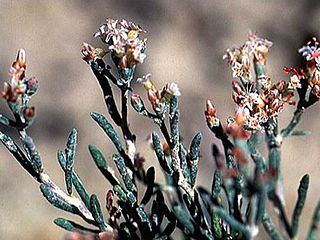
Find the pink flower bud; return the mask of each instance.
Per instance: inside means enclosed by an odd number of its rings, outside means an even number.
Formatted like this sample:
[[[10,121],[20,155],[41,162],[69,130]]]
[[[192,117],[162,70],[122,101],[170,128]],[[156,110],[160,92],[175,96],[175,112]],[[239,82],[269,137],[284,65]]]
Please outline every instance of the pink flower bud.
[[[24,49],[19,49],[17,56],[17,57],[16,61],[18,62],[20,66],[25,66],[26,64],[26,53]]]
[[[211,127],[215,127],[219,126],[220,122],[218,118],[216,116],[216,109],[213,105],[210,100],[207,100],[206,108],[205,113],[206,118],[208,126]]]
[[[148,92],[148,98],[151,103],[153,106],[157,104],[159,101],[158,95],[157,92],[150,90]]]
[[[132,94],[131,99],[131,104],[136,111],[140,113],[141,112],[144,110],[144,106],[143,102],[141,98],[138,94]]]

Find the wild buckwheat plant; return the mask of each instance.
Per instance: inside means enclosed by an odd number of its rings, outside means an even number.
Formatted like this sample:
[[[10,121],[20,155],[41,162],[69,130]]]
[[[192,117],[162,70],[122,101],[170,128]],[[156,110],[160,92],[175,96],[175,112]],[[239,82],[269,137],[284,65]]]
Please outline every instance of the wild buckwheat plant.
[[[72,128],[64,151],[58,150],[57,158],[64,173],[66,189],[60,188],[45,171],[41,157],[33,140],[27,131],[34,119],[34,107],[30,107],[30,101],[38,88],[37,79],[26,77],[26,52],[21,48],[10,69],[10,80],[4,83],[3,97],[6,101],[13,115],[13,119],[0,114],[0,124],[16,129],[21,140],[18,144],[7,134],[0,132],[0,139],[6,148],[29,174],[39,183],[41,192],[50,204],[64,211],[78,215],[85,222],[85,226],[60,217],[54,220],[55,224],[74,233],[69,239],[172,239],[182,235],[185,239],[255,239],[262,227],[271,239],[298,239],[300,217],[307,195],[309,178],[307,174],[303,176],[298,187],[298,196],[292,216],[287,215],[284,207],[285,201],[282,189],[281,162],[281,149],[283,141],[290,136],[308,134],[303,131],[295,130],[305,110],[320,100],[320,49],[318,41],[314,39],[298,50],[307,63],[304,68],[286,67],[282,69],[289,75],[287,81],[272,82],[266,71],[266,58],[273,43],[250,32],[247,42],[239,47],[228,49],[223,57],[231,68],[234,80],[232,84],[232,98],[236,106],[234,115],[224,125],[218,117],[218,111],[208,99],[204,113],[206,122],[213,135],[221,141],[221,146],[212,145],[212,154],[217,166],[213,170],[212,185],[209,189],[196,185],[202,133],[196,133],[189,146],[182,145],[179,127],[179,110],[178,103],[181,93],[176,83],[166,83],[163,87],[156,86],[149,73],[139,79],[134,76],[136,67],[145,60],[146,40],[140,36],[145,34],[141,27],[131,22],[107,19],[94,36],[101,39],[106,46],[103,50],[84,42],[82,50],[83,58],[95,76],[102,90],[109,117],[97,112],[90,113],[94,121],[100,126],[117,150],[112,156],[117,172],[110,167],[102,152],[95,145],[89,145],[89,151],[98,169],[110,183],[112,187],[106,190],[105,202],[102,206],[96,194],[89,193],[77,174],[74,165],[77,141],[77,130]],[[155,182],[155,167],[144,168],[144,156],[136,148],[136,137],[128,123],[128,101],[136,112],[154,122],[158,127],[162,136],[155,132],[151,133],[152,145],[164,176],[164,182]],[[287,105],[294,105],[296,109],[291,121],[282,130],[278,123],[278,116]],[[316,233],[320,220],[320,203],[317,204],[307,236],[308,240],[318,239]],[[132,81],[136,81],[144,86],[148,101],[136,94],[132,88]],[[269,201],[272,205],[280,224],[275,226],[266,205]],[[116,103],[113,92],[119,90],[121,97],[120,103]],[[265,143],[268,150],[267,156],[263,156],[259,150]],[[113,67],[105,62],[106,56],[110,56]],[[116,128],[120,130],[122,136],[117,135]]]

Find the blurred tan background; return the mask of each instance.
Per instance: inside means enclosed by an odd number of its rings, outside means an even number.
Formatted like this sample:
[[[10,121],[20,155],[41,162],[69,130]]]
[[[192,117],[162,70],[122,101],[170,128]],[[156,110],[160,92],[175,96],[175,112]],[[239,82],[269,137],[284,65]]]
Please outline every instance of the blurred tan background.
[[[253,0],[241,1],[215,1],[211,0],[191,1],[150,1],[117,0],[93,1],[38,1],[34,0],[18,1],[8,1],[0,0],[0,71],[1,83],[8,78],[8,68],[15,58],[17,50],[22,47],[27,50],[27,75],[36,77],[40,83],[40,90],[32,102],[36,109],[37,118],[29,131],[34,138],[43,159],[46,170],[59,185],[64,188],[63,176],[56,159],[56,149],[63,149],[70,129],[76,126],[79,132],[79,140],[76,164],[76,170],[83,180],[89,192],[97,192],[104,206],[104,194],[109,186],[94,165],[86,147],[90,142],[103,149],[108,158],[115,150],[98,126],[90,119],[89,111],[106,112],[98,85],[88,66],[82,61],[80,50],[84,41],[101,46],[100,40],[95,40],[92,36],[106,17],[121,18],[134,21],[147,30],[148,45],[146,62],[138,67],[137,76],[151,72],[155,83],[160,86],[167,81],[174,81],[178,83],[183,94],[181,98],[181,126],[184,142],[188,146],[193,135],[198,131],[204,132],[199,184],[210,186],[214,164],[210,155],[210,144],[215,141],[206,126],[203,112],[206,100],[211,99],[218,108],[218,115],[224,120],[233,113],[233,105],[231,99],[231,72],[222,59],[225,48],[245,42],[249,28],[274,42],[268,61],[269,73],[273,80],[285,79],[286,75],[281,72],[282,67],[300,64],[300,58],[297,49],[304,44],[310,36],[319,35],[320,17],[319,1],[257,1]],[[58,216],[73,217],[54,208],[42,197],[37,184],[1,146],[0,151],[0,239],[47,239],[63,239],[66,233],[51,222]],[[288,215],[292,214],[298,183],[303,174],[310,173],[311,181],[307,204],[303,212],[302,231],[301,239],[305,234],[311,219],[313,210],[320,194],[320,133],[319,129],[320,105],[309,108],[298,128],[312,131],[312,136],[288,139],[283,145],[283,164],[284,186]],[[138,149],[147,159],[146,165],[152,165],[156,160],[145,140],[148,133],[159,129],[147,119],[137,115],[131,111],[129,116],[132,129],[138,136]],[[294,109],[289,107],[282,115],[280,123],[284,126],[289,120]],[[0,104],[1,113],[9,113],[3,99]],[[146,96],[141,86],[136,86],[136,92]],[[14,136],[13,131],[5,130]]]

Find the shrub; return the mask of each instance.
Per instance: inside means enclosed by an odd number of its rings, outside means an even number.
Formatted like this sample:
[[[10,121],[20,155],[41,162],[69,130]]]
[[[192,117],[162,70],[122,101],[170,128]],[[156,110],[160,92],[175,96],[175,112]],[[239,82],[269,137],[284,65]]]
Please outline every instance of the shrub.
[[[146,40],[140,37],[144,33],[140,26],[125,20],[107,19],[95,35],[105,43],[106,49],[96,48],[85,42],[82,51],[84,61],[89,65],[101,88],[110,120],[100,113],[92,112],[91,117],[102,129],[115,146],[117,152],[112,155],[118,174],[110,167],[103,154],[95,145],[89,145],[89,151],[97,167],[113,187],[106,192],[105,208],[102,208],[97,195],[88,193],[74,168],[74,164],[77,141],[77,129],[71,129],[64,151],[57,151],[57,158],[65,176],[66,192],[56,185],[44,169],[40,155],[32,138],[27,131],[34,119],[34,107],[30,106],[30,101],[38,88],[38,80],[26,76],[26,52],[21,48],[11,67],[9,81],[5,82],[2,94],[12,112],[14,120],[0,114],[0,124],[13,128],[19,133],[21,143],[17,143],[7,134],[0,132],[0,139],[6,148],[29,174],[39,183],[42,194],[53,206],[81,217],[91,228],[63,218],[54,219],[54,223],[69,231],[76,232],[71,239],[80,239],[82,234],[90,238],[111,239],[171,239],[174,232],[180,231],[186,238],[203,239],[254,239],[263,225],[271,239],[296,239],[298,235],[300,217],[307,195],[309,178],[307,174],[302,177],[298,189],[298,196],[291,220],[285,212],[282,188],[281,163],[281,149],[283,141],[289,136],[306,135],[306,131],[295,130],[305,110],[320,100],[320,44],[314,39],[298,50],[306,60],[305,68],[286,67],[282,69],[289,75],[288,81],[272,82],[266,71],[266,58],[272,43],[252,33],[243,45],[227,50],[224,58],[230,66],[235,79],[232,83],[232,97],[236,107],[235,113],[224,125],[219,119],[215,106],[208,100],[205,111],[205,118],[210,131],[222,142],[223,154],[217,145],[212,145],[212,154],[216,163],[211,190],[196,185],[202,133],[196,133],[189,146],[182,144],[179,127],[179,100],[181,93],[176,83],[167,83],[161,88],[157,88],[148,74],[136,80],[146,88],[148,106],[144,103],[143,98],[133,92],[132,83],[136,67],[145,59]],[[160,183],[155,181],[155,167],[144,168],[144,159],[138,152],[135,145],[136,137],[128,123],[128,101],[137,113],[152,120],[159,128],[164,140],[155,132],[151,133],[152,147],[161,167],[165,181]],[[285,128],[279,131],[278,116],[286,105],[294,105],[297,100],[296,108],[292,119]],[[320,219],[320,203],[315,210],[307,239],[316,239],[316,232]],[[279,227],[274,225],[266,207],[266,202],[271,202],[281,223]],[[267,156],[263,156],[259,150],[264,142],[268,151]],[[121,103],[116,103],[113,92],[120,91]],[[110,56],[114,66],[113,68],[104,61],[105,56]],[[114,129],[119,128],[122,134],[122,139]],[[138,189],[137,181],[146,187]]]

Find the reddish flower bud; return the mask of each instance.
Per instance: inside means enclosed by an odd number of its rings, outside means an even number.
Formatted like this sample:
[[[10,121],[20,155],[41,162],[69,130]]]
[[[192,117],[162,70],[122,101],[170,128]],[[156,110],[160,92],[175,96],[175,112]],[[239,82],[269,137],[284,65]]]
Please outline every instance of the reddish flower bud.
[[[213,105],[210,100],[208,100],[206,106],[205,114],[207,122],[207,123],[209,126],[210,127],[215,127],[219,126],[220,122],[219,120],[216,116],[216,109]]]
[[[83,55],[83,60],[87,62],[89,64],[97,58],[102,58],[106,53],[107,52],[100,48],[96,48],[89,44],[84,42],[83,45],[83,47],[81,51]]]
[[[216,109],[213,105],[210,100],[207,100],[206,109],[205,113],[207,113],[205,114],[213,117],[216,117]]]
[[[150,90],[148,92],[148,98],[151,103],[153,106],[157,105],[157,104],[159,100],[157,92]]]
[[[26,63],[26,54],[24,49],[19,49],[17,56],[16,62],[22,67],[25,67]]]
[[[232,84],[234,92],[235,92],[239,95],[243,95],[244,93],[241,87],[237,81],[232,81]]]
[[[25,75],[26,65],[26,54],[24,49],[19,49],[16,60],[17,61],[13,62],[12,66],[9,72],[15,79],[20,81],[24,79]]]
[[[24,117],[29,120],[33,118],[35,114],[35,108],[33,107],[28,107],[24,109],[23,112]]]
[[[106,195],[106,209],[108,210],[109,214],[111,213],[113,206],[113,202],[114,194],[112,190],[109,190],[107,194]]]
[[[164,154],[168,156],[169,154],[170,156],[170,149],[169,145],[165,139],[162,144],[163,148],[163,150]]]
[[[286,82],[282,80],[280,81],[276,84],[276,88],[281,92],[285,89],[286,85]]]

